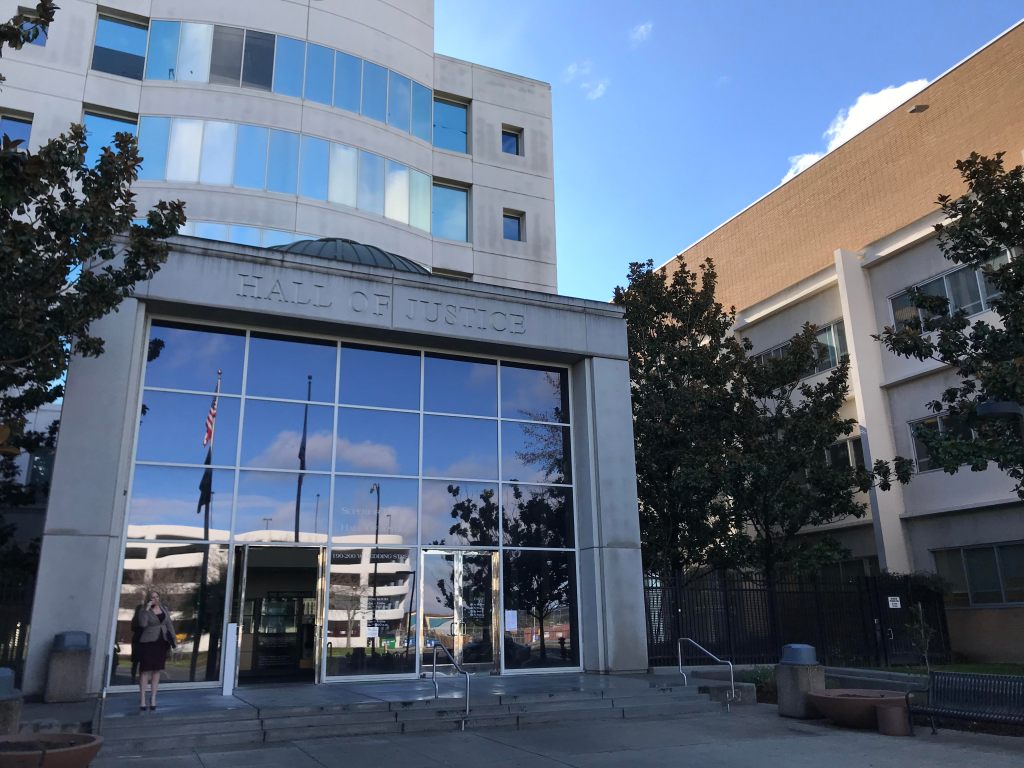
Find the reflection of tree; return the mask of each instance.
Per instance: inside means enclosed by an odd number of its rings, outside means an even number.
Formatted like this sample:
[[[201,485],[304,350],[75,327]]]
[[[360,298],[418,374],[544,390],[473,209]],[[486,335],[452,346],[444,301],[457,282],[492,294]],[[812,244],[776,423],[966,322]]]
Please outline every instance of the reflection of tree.
[[[370,598],[371,587],[360,583],[359,574],[335,574],[332,578],[332,582],[340,577],[350,577],[331,584],[330,606],[332,610],[342,611],[346,618],[346,648],[352,648],[353,627],[358,616],[367,612],[363,605]]]
[[[571,530],[565,523],[567,497],[571,492],[565,488],[540,486],[528,488],[525,492],[518,483],[508,487],[512,495],[512,504],[505,507],[503,520],[505,541],[508,545],[553,548],[571,547],[573,544]]]
[[[529,442],[524,450],[516,451],[516,457],[524,466],[535,467],[543,472],[543,481],[555,483],[569,483],[571,462],[570,447],[565,428],[546,424],[523,423],[521,427]],[[554,401],[560,403],[550,412],[521,410],[526,418],[536,421],[568,423],[568,405],[561,375],[551,372],[545,372],[545,381],[551,388]]]
[[[457,539],[459,544],[495,545],[499,518],[499,505],[495,497],[494,488],[484,488],[479,495],[479,503],[472,497],[467,494],[465,498],[460,499],[461,489],[460,485],[448,484],[447,490],[454,500],[450,513],[453,523],[449,530],[449,534]],[[445,544],[443,540],[435,543]]]
[[[551,614],[567,603],[570,597],[571,574],[569,557],[563,553],[546,553],[534,551],[505,550],[505,608],[525,611],[538,622],[541,664],[546,660],[545,622]]]

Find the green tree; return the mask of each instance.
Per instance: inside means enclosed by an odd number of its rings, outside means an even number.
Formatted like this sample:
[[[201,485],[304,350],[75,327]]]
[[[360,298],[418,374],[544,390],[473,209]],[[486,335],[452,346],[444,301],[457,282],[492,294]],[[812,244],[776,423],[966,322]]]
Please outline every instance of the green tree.
[[[695,273],[680,258],[670,279],[650,261],[630,264],[627,287],[615,290],[614,301],[626,311],[641,539],[645,570],[650,573],[667,574],[713,568],[733,561],[736,536],[723,490],[725,478],[723,460],[735,434],[736,394],[734,385],[746,354],[744,343],[733,334],[734,312],[725,310],[715,297],[717,275],[710,259]]]
[[[5,135],[0,146],[0,273],[5,277],[0,284],[0,440],[3,456],[0,460],[0,508],[26,502],[26,490],[19,482],[15,456],[22,451],[34,452],[49,436],[26,429],[27,417],[35,410],[62,397],[64,376],[71,356],[95,357],[103,352],[103,340],[89,331],[92,323],[116,309],[139,281],[151,278],[168,254],[165,238],[176,233],[185,220],[182,202],[160,202],[145,214],[145,227],[134,223],[139,217],[131,189],[141,161],[133,135],[117,133],[112,148],[105,148],[95,166],[86,165],[86,135],[82,125],[72,125],[66,133],[46,143],[34,154]],[[43,1],[32,14],[20,14],[0,26],[0,46],[19,48],[52,23],[56,5]]]
[[[1024,443],[1021,420],[1024,415],[1024,199],[1024,168],[1019,165],[1006,171],[1002,152],[990,157],[973,153],[955,164],[968,188],[960,197],[940,196],[937,201],[948,222],[937,225],[939,249],[951,263],[979,269],[984,275],[990,305],[997,317],[985,316],[972,322],[963,308],[951,308],[946,297],[928,295],[919,290],[909,290],[911,303],[923,312],[900,327],[886,326],[878,338],[887,349],[902,357],[942,362],[960,380],[927,404],[931,411],[944,414],[946,429],[917,429],[917,437],[926,447],[933,463],[952,475],[965,466],[981,472],[992,463],[1015,481],[1015,493],[1024,500]]]

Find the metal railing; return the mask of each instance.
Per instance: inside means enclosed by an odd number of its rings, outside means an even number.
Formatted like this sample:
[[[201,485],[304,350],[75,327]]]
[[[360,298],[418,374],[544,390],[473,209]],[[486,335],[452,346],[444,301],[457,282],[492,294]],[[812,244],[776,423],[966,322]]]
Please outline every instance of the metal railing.
[[[437,669],[436,661],[439,649],[443,651],[450,661],[454,669],[459,673],[465,676],[465,715],[461,723],[461,730],[465,731],[466,721],[470,712],[470,700],[471,678],[470,673],[461,667],[452,654],[444,645],[439,642],[433,646],[431,665],[431,679],[434,689],[434,699],[437,700],[439,696],[439,688],[436,675]]]
[[[691,638],[686,637],[679,639],[677,648],[678,652],[678,669],[684,680],[684,685],[688,685],[687,677],[683,669],[683,643],[689,643],[715,662],[729,666],[730,684],[730,691],[727,695],[726,702],[726,707],[729,711],[731,702],[737,701],[734,678],[734,668],[731,661],[720,659]]]

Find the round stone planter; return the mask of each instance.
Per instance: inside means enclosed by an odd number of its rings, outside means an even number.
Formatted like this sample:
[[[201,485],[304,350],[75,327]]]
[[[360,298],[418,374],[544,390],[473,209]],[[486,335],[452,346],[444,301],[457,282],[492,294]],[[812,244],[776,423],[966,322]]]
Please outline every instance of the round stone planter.
[[[821,691],[813,691],[806,694],[808,701],[814,709],[824,717],[839,725],[862,729],[876,729],[878,725],[876,709],[880,707],[903,709],[905,718],[905,694],[895,691],[867,689],[828,689]]]
[[[0,768],[86,768],[100,750],[103,740],[101,736],[88,734],[62,733],[35,734],[0,737]]]

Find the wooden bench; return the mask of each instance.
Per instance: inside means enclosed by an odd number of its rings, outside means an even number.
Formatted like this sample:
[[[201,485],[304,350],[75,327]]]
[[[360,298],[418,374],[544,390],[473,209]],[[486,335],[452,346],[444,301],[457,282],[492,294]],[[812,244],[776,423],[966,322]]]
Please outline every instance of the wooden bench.
[[[908,712],[911,722],[911,731],[913,735],[913,714],[928,714],[933,734],[937,732],[935,726],[935,717],[941,717],[975,721],[1024,725],[1024,676],[1001,675],[949,672],[930,672],[927,690],[911,691],[906,694]],[[912,699],[915,693],[928,692],[927,704],[915,705]]]

